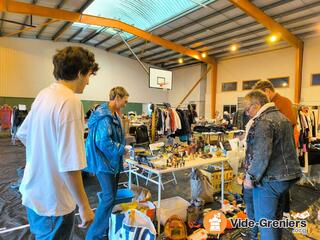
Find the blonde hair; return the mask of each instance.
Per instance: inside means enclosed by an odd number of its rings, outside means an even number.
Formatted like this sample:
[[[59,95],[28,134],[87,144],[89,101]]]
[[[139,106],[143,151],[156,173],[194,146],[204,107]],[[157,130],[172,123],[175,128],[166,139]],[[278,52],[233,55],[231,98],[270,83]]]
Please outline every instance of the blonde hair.
[[[126,89],[120,86],[119,86],[112,88],[110,91],[109,96],[109,100],[111,101],[115,99],[117,95],[118,96],[121,98],[124,98],[125,96],[129,96],[129,94],[126,90]]]
[[[273,84],[268,80],[261,80],[259,81],[254,85],[253,90],[260,90],[264,91],[268,88],[269,89],[273,92],[275,92],[275,90]]]

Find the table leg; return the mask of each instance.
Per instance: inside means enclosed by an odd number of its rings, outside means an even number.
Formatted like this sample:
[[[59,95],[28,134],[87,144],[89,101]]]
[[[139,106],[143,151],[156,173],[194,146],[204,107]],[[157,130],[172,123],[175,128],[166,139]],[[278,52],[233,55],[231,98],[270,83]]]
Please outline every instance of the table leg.
[[[128,188],[131,189],[131,184],[132,186],[131,182],[132,184],[132,167],[131,163],[127,164],[129,165],[129,175],[128,186],[129,184]]]
[[[162,180],[162,176],[160,173],[158,176],[158,196],[157,217],[157,223],[158,221],[157,229],[158,235],[160,240],[160,217],[161,215],[160,213],[161,209],[160,211],[161,205],[161,196]]]
[[[221,170],[221,208],[225,207],[224,206],[224,161],[222,161]]]

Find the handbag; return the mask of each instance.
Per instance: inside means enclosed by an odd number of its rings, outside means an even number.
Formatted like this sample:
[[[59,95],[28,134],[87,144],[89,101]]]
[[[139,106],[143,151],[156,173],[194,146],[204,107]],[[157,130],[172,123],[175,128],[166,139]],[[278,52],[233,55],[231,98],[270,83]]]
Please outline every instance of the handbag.
[[[200,198],[206,202],[207,203],[213,202],[214,200],[214,189],[210,182],[210,180],[204,175],[203,175],[199,169],[192,169],[190,181],[191,187],[191,199],[195,199]]]

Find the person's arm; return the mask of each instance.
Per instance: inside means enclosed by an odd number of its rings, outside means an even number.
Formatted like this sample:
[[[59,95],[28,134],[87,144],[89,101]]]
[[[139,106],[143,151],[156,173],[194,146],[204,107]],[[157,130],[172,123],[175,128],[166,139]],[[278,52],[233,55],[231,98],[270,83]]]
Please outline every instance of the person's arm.
[[[77,204],[79,208],[79,212],[82,223],[78,226],[81,227],[87,227],[92,223],[94,218],[94,214],[90,206],[85,190],[84,190],[82,178],[81,171],[71,171],[69,172],[65,172],[61,174],[63,177],[64,181],[72,195]]]
[[[31,110],[19,128],[16,135],[19,140],[26,146],[27,133],[28,131],[29,119],[31,115]]]
[[[118,157],[124,154],[125,152],[125,145],[117,142],[113,141],[112,136],[112,128],[109,123],[107,119],[102,119],[104,120],[100,120],[98,124],[95,139],[97,147],[103,152],[107,159],[113,159]]]
[[[57,135],[57,157],[58,161],[57,164],[60,175],[77,205],[79,206],[80,215],[82,222],[78,227],[87,227],[93,220],[94,215],[90,207],[84,188],[80,171],[86,167],[86,158],[84,146],[84,130],[82,106],[80,102],[74,101],[68,101],[64,104],[64,108],[61,110],[60,117],[60,122]]]
[[[292,124],[294,127],[297,123],[297,114],[295,114],[293,109],[291,101],[288,99],[284,99],[282,103],[281,102],[281,107],[279,109],[282,114],[285,115]]]
[[[255,128],[254,138],[253,151],[253,158],[250,164],[248,172],[247,170],[246,180],[251,180],[258,183],[262,178],[269,164],[271,155],[273,150],[273,129],[269,121],[263,121],[261,120],[256,123]]]

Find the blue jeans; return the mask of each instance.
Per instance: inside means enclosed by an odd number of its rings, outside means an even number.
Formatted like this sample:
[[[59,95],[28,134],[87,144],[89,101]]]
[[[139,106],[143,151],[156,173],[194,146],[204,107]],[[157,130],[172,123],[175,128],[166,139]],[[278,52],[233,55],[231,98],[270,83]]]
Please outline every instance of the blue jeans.
[[[280,181],[266,182],[262,182],[260,186],[255,186],[253,190],[254,210],[256,222],[263,218],[269,220],[275,220],[279,219],[282,214],[281,202],[281,196],[288,191],[291,186],[297,181],[295,179],[290,181]],[[261,235],[261,240],[276,240],[281,239],[281,229],[271,228],[259,228]]]
[[[93,222],[89,228],[86,236],[86,240],[96,240],[101,239],[108,233],[109,223],[109,219],[111,215],[112,209],[114,207],[114,203],[116,199],[116,195],[118,187],[119,174],[116,175],[103,172],[99,172],[96,176],[97,176],[99,183],[101,187],[102,191],[98,193],[100,199],[98,207],[95,213],[95,217]]]
[[[254,209],[253,194],[253,189],[249,189],[243,188],[243,196],[246,207],[246,213],[249,220],[253,220],[255,221]],[[249,230],[251,230],[251,239],[258,239],[258,227],[255,227]]]
[[[72,239],[73,235],[74,217],[75,212],[62,216],[41,216],[36,213],[30,208],[26,208],[27,210],[27,215],[30,226],[30,230],[33,235],[35,235],[36,240],[49,240],[58,239],[65,240]]]

